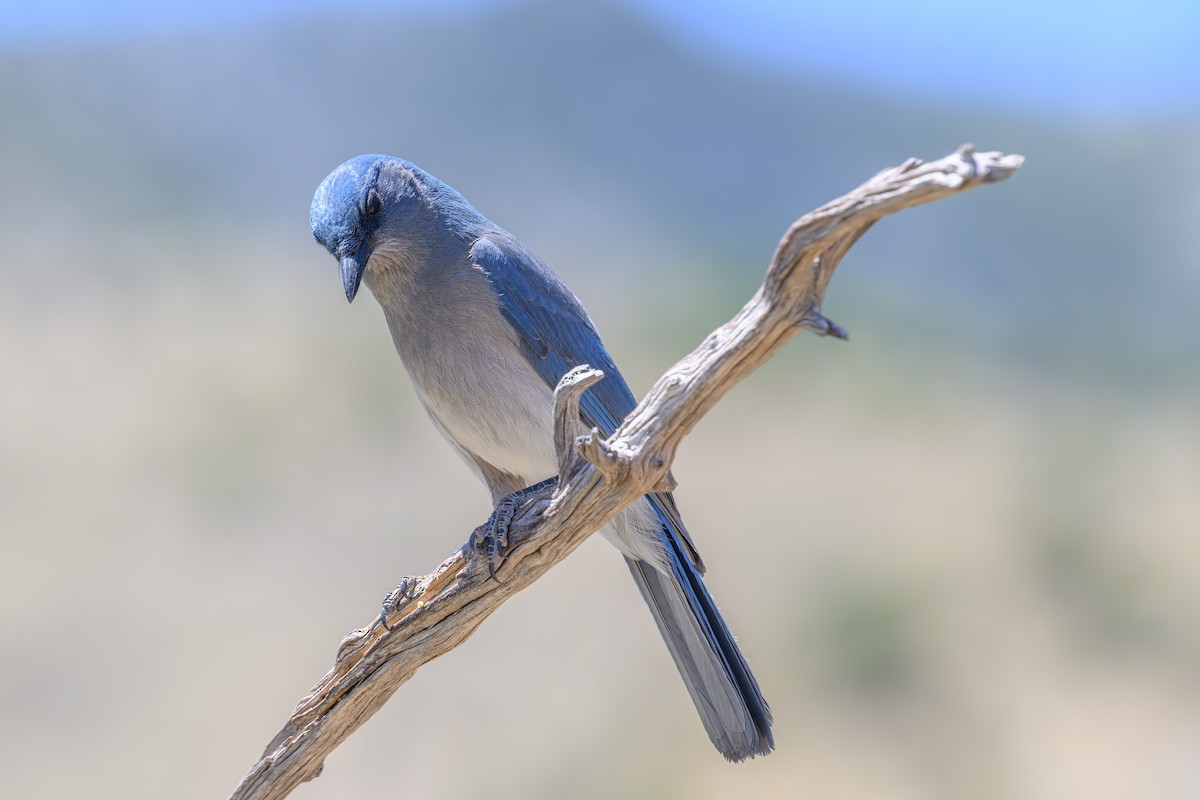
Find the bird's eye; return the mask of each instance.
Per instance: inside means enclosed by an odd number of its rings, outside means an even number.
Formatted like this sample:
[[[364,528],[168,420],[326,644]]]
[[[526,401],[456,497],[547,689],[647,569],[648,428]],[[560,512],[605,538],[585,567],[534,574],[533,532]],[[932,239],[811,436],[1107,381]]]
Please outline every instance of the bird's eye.
[[[364,214],[369,217],[376,215],[381,210],[382,204],[382,200],[379,194],[375,189],[371,189],[365,196],[362,209]]]

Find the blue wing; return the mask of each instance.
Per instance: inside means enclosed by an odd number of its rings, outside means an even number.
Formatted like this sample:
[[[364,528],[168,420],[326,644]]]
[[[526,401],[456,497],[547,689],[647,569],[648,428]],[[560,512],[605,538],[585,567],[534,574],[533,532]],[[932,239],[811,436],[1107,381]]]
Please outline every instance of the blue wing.
[[[622,421],[636,406],[636,399],[600,339],[598,332],[580,302],[548,265],[510,234],[493,230],[474,242],[471,253],[474,265],[482,271],[496,294],[502,314],[518,334],[524,356],[552,389],[568,371],[583,363],[604,371],[606,377],[585,392],[581,399],[581,416],[587,426],[596,428],[606,437],[611,436]],[[681,519],[673,497],[668,493],[655,493],[647,496],[677,545],[682,542],[691,563],[703,574],[704,566]]]
[[[705,571],[669,492],[646,495],[662,524],[660,530],[670,570],[662,573],[649,564],[626,557],[627,564],[656,621],[713,742],[732,761],[772,750],[771,712],[738,645],[700,577]],[[551,388],[572,368],[585,363],[604,371],[606,377],[583,393],[580,413],[584,423],[610,436],[637,402],[600,340],[597,331],[578,300],[547,265],[511,235],[495,230],[477,240],[472,249],[473,266],[483,271],[496,295],[502,314],[517,333],[525,357]]]

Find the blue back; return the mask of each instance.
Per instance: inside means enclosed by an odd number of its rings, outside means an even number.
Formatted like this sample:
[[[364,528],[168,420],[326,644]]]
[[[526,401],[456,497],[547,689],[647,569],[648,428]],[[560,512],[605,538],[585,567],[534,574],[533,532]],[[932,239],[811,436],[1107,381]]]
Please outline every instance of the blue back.
[[[514,237],[498,229],[481,236],[473,246],[471,254],[474,262],[484,273],[496,294],[502,314],[518,333],[525,357],[550,387],[555,387],[562,376],[577,366],[585,364],[603,371],[606,377],[586,391],[581,399],[581,415],[587,427],[595,427],[608,438],[637,404],[635,397],[601,341],[598,332],[579,301],[549,266]],[[667,548],[668,553],[682,545],[691,564],[703,574],[704,567],[669,493],[647,495],[675,545]]]

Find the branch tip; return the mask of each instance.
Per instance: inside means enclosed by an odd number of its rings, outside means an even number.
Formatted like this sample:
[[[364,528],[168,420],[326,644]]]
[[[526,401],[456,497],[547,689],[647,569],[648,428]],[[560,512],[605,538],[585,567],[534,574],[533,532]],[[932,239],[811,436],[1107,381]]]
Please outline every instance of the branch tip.
[[[671,473],[667,472],[657,484],[652,489],[652,493],[669,493],[674,491],[678,486],[677,481]]]
[[[843,328],[814,309],[807,313],[801,320],[801,327],[821,337],[830,336],[844,341],[849,339],[849,333]]]
[[[554,391],[554,415],[555,447],[558,458],[558,467],[560,479],[565,480],[578,465],[578,446],[572,446],[580,428],[580,401],[585,390],[604,378],[604,372],[584,364],[571,369],[559,381]]]

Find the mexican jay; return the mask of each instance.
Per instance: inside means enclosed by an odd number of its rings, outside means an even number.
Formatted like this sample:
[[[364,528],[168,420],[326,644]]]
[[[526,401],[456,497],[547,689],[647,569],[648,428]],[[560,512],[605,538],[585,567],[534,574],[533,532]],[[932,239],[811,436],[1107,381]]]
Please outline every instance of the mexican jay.
[[[364,281],[382,307],[395,346],[434,425],[491,492],[493,501],[558,473],[553,436],[553,388],[567,371],[586,362],[607,376],[582,396],[582,423],[609,436],[637,403],[581,304],[551,268],[519,240],[480,214],[455,190],[409,162],[385,155],[361,155],[339,166],[318,186],[309,217],[315,238],[339,261],[344,292],[351,301]],[[600,532],[620,550],[663,636],[712,741],[728,760],[737,761],[772,751],[771,713],[746,660],[701,579],[704,567],[681,520],[671,493],[656,493],[631,505]]]

